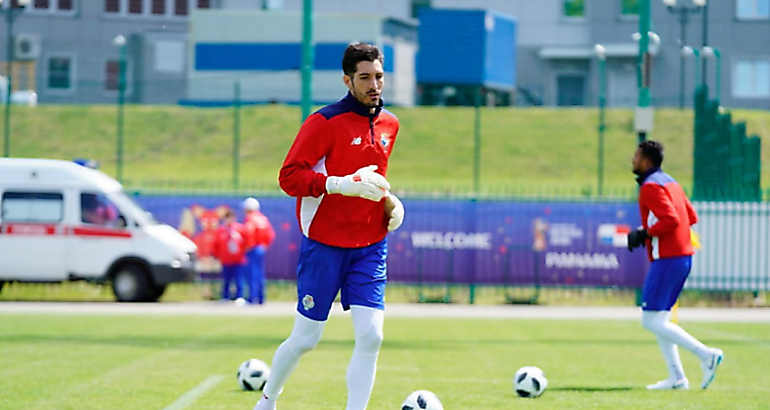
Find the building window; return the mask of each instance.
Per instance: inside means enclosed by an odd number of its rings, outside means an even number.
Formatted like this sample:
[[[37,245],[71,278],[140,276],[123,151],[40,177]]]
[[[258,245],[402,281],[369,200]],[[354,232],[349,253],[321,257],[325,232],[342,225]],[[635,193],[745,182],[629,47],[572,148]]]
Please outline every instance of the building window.
[[[188,14],[188,1],[186,0],[174,0],[174,14],[178,16],[184,16]]]
[[[770,18],[770,0],[736,0],[736,16],[741,19],[766,19]]]
[[[60,56],[56,57],[50,57],[48,60],[48,72],[47,85],[49,89],[58,90],[70,90],[72,87],[71,81],[72,75],[72,59],[69,57],[63,57]]]
[[[269,10],[280,10],[284,9],[284,0],[263,0],[262,9]]]
[[[125,219],[120,213],[115,205],[104,195],[88,193],[82,193],[80,198],[81,200],[81,221],[86,224],[116,227],[125,227]]]
[[[187,15],[188,13],[188,0],[174,0],[175,5],[174,6],[174,14],[180,16]]]
[[[567,17],[585,17],[585,0],[564,0],[564,15]]]
[[[105,12],[112,13],[119,13],[120,11],[120,0],[105,0]]]
[[[770,60],[737,60],[733,67],[733,96],[736,98],[770,98]]]
[[[152,0],[151,11],[152,14],[159,15],[164,15],[165,13],[165,0]]]
[[[33,0],[28,7],[29,11],[34,12],[53,12],[58,11],[72,13],[75,8],[75,0]],[[18,4],[18,0],[17,0],[11,2],[15,8]],[[7,2],[3,0],[3,5]]]
[[[142,14],[143,10],[143,0],[129,0],[128,12],[132,14]]]
[[[3,194],[1,207],[2,211],[3,219],[8,222],[22,222],[45,223],[61,222],[63,215],[63,195],[60,193],[42,192],[7,192]]]
[[[622,0],[622,12],[621,10],[622,15],[635,15],[633,16],[639,15],[639,0]]]
[[[211,8],[210,7],[210,0],[198,0],[198,8],[205,9]]]

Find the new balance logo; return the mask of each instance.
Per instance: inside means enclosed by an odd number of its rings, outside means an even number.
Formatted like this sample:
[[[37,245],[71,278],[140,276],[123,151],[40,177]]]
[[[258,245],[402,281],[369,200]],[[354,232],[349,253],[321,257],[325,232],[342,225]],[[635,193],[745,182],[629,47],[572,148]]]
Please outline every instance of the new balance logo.
[[[362,139],[361,137],[357,137],[352,140],[351,145],[361,145],[362,141]]]

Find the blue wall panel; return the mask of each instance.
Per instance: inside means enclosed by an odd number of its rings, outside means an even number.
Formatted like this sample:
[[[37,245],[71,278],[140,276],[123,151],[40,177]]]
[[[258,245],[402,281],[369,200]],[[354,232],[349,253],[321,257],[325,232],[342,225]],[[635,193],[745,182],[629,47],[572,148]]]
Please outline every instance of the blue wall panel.
[[[487,32],[485,67],[485,73],[484,77],[485,85],[497,88],[506,88],[513,89],[515,86],[516,62],[516,25],[515,21],[500,15],[492,13],[488,16],[494,20],[493,30]]]
[[[420,14],[419,49],[417,61],[417,82],[425,84],[467,85],[481,85],[498,89],[513,89],[515,85],[516,43],[516,23],[514,19],[500,14],[484,10],[449,10],[424,8]]]
[[[268,44],[246,43],[242,44],[224,43],[197,43],[195,47],[195,69],[201,71],[261,70],[269,71],[292,70],[299,70],[301,63],[301,43],[288,43],[282,44],[272,43]],[[314,70],[341,70],[341,63],[344,51],[349,44],[341,43],[319,43],[315,47]],[[393,72],[393,47],[386,44],[383,48],[385,59],[385,72]]]
[[[484,27],[485,11],[475,11],[443,10],[423,8],[420,14],[419,49],[417,63],[417,81],[421,83],[444,84],[480,84],[484,73]]]

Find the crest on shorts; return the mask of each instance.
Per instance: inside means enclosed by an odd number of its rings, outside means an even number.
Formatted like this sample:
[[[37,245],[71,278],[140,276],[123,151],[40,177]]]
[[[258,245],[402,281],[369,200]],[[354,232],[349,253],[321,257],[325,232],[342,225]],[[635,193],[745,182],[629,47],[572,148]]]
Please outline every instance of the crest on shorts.
[[[302,304],[305,310],[311,310],[315,305],[313,296],[309,294],[307,294],[303,297],[302,302]]]

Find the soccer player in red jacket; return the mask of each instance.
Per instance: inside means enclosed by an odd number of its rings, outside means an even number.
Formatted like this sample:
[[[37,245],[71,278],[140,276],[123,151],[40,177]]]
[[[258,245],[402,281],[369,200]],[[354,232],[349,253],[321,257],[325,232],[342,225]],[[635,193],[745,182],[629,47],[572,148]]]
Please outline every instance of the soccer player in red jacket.
[[[236,300],[243,297],[244,272],[246,261],[245,239],[243,233],[243,226],[237,222],[236,215],[232,210],[228,210],[224,218],[224,224],[217,230],[214,246],[214,256],[221,262],[222,268],[222,300],[230,300],[231,295],[230,290],[231,284],[234,282],[236,286]]]
[[[343,308],[351,311],[355,337],[355,345],[347,373],[347,410],[365,410],[374,384],[377,358],[383,338],[384,298],[386,279],[387,233],[400,227],[404,214],[403,207],[398,199],[388,192],[390,186],[384,177],[399,128],[397,117],[383,109],[382,95],[384,83],[383,54],[374,45],[357,43],[347,47],[342,60],[343,80],[349,91],[343,99],[318,111],[307,118],[299,131],[279,174],[280,187],[289,195],[297,198],[297,217],[303,235],[297,272],[297,314],[292,332],[276,351],[262,399],[257,404],[254,410],[274,410],[276,401],[286,381],[302,356],[319,342],[333,302],[340,291]]]
[[[243,227],[246,246],[247,263],[244,271],[244,275],[246,284],[249,288],[249,294],[248,303],[255,304],[264,304],[265,281],[265,254],[275,238],[275,232],[267,217],[261,213],[259,201],[253,197],[248,197],[243,201],[242,206],[245,212]]]
[[[700,358],[703,371],[701,388],[706,389],[713,380],[717,368],[723,359],[723,351],[706,346],[670,320],[670,311],[677,299],[691,270],[694,251],[691,239],[691,226],[698,222],[698,217],[680,185],[660,168],[664,157],[663,145],[656,141],[648,140],[640,143],[632,160],[633,170],[640,186],[639,199],[642,227],[628,234],[628,249],[632,250],[637,247],[645,246],[651,263],[643,288],[642,320],[644,327],[655,334],[669,371],[669,378],[646,387],[651,390],[689,389],[689,383],[684,373],[677,346],[687,349]]]

